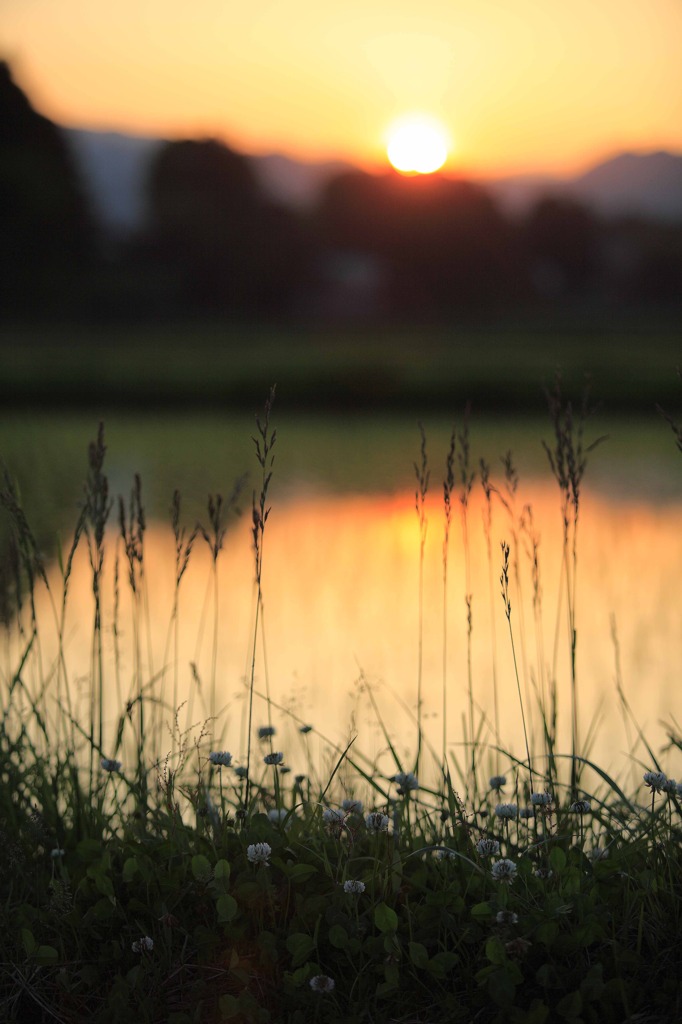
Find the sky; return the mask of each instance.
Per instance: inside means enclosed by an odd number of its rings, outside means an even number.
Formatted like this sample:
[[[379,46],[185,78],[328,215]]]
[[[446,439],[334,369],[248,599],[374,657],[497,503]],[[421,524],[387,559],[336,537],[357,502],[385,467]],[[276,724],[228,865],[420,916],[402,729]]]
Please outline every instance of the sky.
[[[397,116],[418,111],[440,119],[453,143],[446,170],[485,176],[525,173],[573,174],[622,150],[645,152],[663,148],[682,153],[682,0],[469,0],[191,0],[0,0],[0,56],[10,62],[15,79],[39,111],[62,125],[176,138],[216,137],[244,153],[280,152],[304,160],[343,159],[373,170],[384,164],[388,127]]]

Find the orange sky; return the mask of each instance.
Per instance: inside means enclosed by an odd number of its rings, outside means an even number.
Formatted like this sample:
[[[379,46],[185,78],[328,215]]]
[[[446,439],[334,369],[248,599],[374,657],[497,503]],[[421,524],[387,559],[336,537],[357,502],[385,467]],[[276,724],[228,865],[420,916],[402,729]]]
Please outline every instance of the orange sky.
[[[571,173],[619,150],[682,149],[682,2],[675,0],[487,0],[254,0],[115,0],[0,0],[0,51],[36,107],[61,124],[168,136],[214,135],[241,150],[255,153],[277,151],[304,158],[344,158],[369,166],[384,160],[386,127],[399,114],[418,109],[441,118],[456,145],[448,167],[486,175],[532,171]]]

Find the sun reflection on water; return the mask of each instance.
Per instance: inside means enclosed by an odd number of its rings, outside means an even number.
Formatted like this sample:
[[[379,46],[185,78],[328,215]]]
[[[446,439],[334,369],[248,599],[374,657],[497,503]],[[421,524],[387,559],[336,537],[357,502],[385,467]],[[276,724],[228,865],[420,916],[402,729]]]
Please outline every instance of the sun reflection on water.
[[[418,663],[419,529],[412,493],[391,496],[303,497],[277,505],[268,521],[265,538],[263,584],[263,630],[257,646],[254,724],[267,722],[264,692],[288,712],[273,710],[272,717],[293,768],[302,741],[297,728],[305,722],[340,744],[357,731],[357,748],[373,759],[386,745],[362,687],[372,685],[383,718],[400,751],[415,750],[415,712]],[[582,503],[578,533],[577,608],[577,666],[581,736],[598,726],[590,754],[604,767],[622,773],[635,747],[635,723],[624,724],[617,688],[613,621],[617,629],[624,692],[647,739],[656,749],[666,737],[660,720],[680,719],[678,664],[681,635],[677,596],[682,566],[682,507],[608,501],[587,493]],[[198,541],[180,588],[176,663],[171,616],[174,585],[174,540],[169,524],[151,523],[145,537],[145,598],[141,613],[142,684],[148,697],[156,756],[169,749],[173,705],[181,705],[180,726],[210,720],[211,749],[231,749],[237,758],[245,756],[245,704],[252,646],[255,597],[248,516],[229,532],[218,562],[218,603],[216,707],[210,707],[214,611],[209,550]],[[569,653],[561,565],[561,520],[555,487],[535,484],[523,489],[539,534],[541,616],[534,617],[529,538],[517,530],[518,546],[515,550],[511,519],[500,503],[495,504],[491,534],[492,564],[488,562],[483,523],[484,499],[473,495],[468,514],[471,565],[473,693],[484,741],[494,745],[493,675],[498,681],[502,746],[523,757],[523,735],[508,631],[499,585],[502,539],[518,554],[520,593],[512,573],[512,620],[526,710],[537,741],[540,725],[537,696],[548,688],[556,666],[560,748],[570,750]],[[427,507],[428,524],[424,566],[423,717],[427,739],[440,751],[443,674],[443,510],[434,499]],[[452,754],[461,758],[467,705],[467,624],[460,506],[455,502],[449,550],[447,634],[448,742]],[[114,536],[110,535],[103,582],[105,653],[104,718],[110,744],[120,712],[134,693],[133,612],[120,563],[117,637],[114,633]],[[87,704],[93,615],[90,569],[84,547],[76,555],[67,605],[65,653],[73,692],[78,690],[82,715]],[[40,592],[37,608],[43,666],[55,665],[57,645],[53,616],[46,595]],[[10,672],[22,646],[15,636],[5,672]],[[58,594],[62,584],[55,566],[49,577]]]

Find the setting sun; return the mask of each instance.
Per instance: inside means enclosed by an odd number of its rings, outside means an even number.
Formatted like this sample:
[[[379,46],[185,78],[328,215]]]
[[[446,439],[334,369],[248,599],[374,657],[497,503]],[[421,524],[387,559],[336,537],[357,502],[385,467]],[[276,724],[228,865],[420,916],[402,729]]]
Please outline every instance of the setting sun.
[[[448,139],[446,130],[438,121],[425,115],[410,115],[397,120],[390,128],[388,133],[387,156],[392,166],[401,173],[410,174],[430,174],[443,167],[448,155]]]

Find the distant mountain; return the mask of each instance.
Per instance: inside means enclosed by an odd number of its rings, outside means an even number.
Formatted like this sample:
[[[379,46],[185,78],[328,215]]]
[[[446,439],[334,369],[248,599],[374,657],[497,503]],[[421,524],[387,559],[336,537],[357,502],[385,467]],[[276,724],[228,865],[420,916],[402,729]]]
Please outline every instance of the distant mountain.
[[[643,154],[622,153],[597,165],[581,175],[565,179],[543,176],[523,175],[481,182],[495,196],[502,207],[513,213],[523,213],[540,197],[546,195],[560,195],[573,198],[593,208],[597,213],[607,216],[639,215],[658,220],[682,220],[682,155],[665,152],[655,152]]]
[[[257,177],[264,191],[274,200],[299,209],[309,208],[314,205],[325,184],[337,175],[354,168],[352,164],[343,161],[301,162],[279,154],[273,154],[250,158]]]
[[[605,214],[614,215],[637,213],[663,220],[682,219],[682,155],[676,155],[666,152],[656,152],[648,154],[623,153],[593,168],[573,181],[570,189],[576,196]]]
[[[542,196],[559,195],[571,197],[594,208],[596,212],[608,216],[633,214],[663,220],[682,220],[682,155],[665,152],[644,154],[622,153],[573,178],[564,179],[543,175],[521,175],[479,181],[509,213],[522,214]],[[159,138],[72,129],[62,129],[83,176],[94,210],[104,227],[114,234],[126,235],[142,223],[145,213],[145,181],[152,158],[165,141]],[[273,200],[300,209],[313,206],[326,182],[339,173],[352,169],[352,165],[341,161],[307,162],[295,160],[280,154],[248,157],[262,188]]]
[[[145,214],[145,185],[151,161],[166,139],[67,128],[62,130],[83,177],[92,206],[98,219],[107,230],[119,235],[128,234],[143,222]],[[314,204],[325,183],[336,175],[353,166],[343,161],[301,162],[279,154],[247,157],[265,194],[275,201],[299,209],[308,208]]]
[[[80,169],[94,213],[104,228],[116,235],[127,235],[143,222],[145,211],[144,197],[146,177],[152,158],[166,140],[154,137],[143,137],[111,132],[100,132],[76,129],[63,129],[67,142]]]

